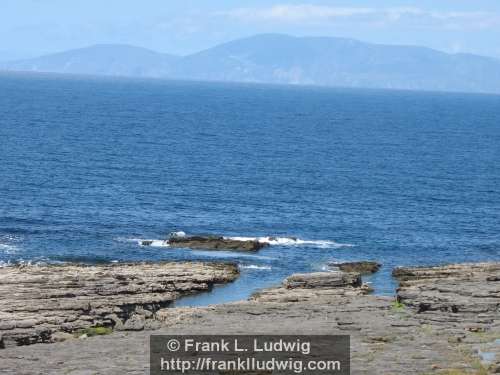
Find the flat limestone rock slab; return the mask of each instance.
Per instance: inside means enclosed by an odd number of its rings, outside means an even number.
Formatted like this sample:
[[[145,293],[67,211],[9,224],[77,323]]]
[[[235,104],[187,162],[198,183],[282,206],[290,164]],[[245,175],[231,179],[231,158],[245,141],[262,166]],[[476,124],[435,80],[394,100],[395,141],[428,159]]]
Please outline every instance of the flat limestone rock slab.
[[[496,373],[500,366],[497,340],[500,336],[500,315],[457,313],[437,310],[421,312],[409,298],[397,304],[394,297],[367,295],[363,285],[357,286],[347,283],[335,285],[330,282],[334,276],[325,274],[315,274],[315,287],[311,284],[289,288],[284,285],[267,289],[255,294],[250,300],[219,305],[191,308],[186,307],[161,309],[155,314],[162,325],[156,331],[122,332],[81,340],[75,339],[53,344],[39,344],[0,350],[0,374],[78,374],[83,369],[100,374],[148,374],[148,342],[150,334],[335,334],[347,334],[351,336],[352,375],[392,374],[483,374]],[[433,288],[443,290],[437,297],[446,300],[448,283],[455,283],[457,274],[474,275],[463,279],[465,283],[476,282],[476,294],[482,294],[481,286],[491,284],[492,305],[497,301],[494,290],[500,286],[495,280],[495,267],[454,266],[457,271],[448,276],[415,280],[419,285],[412,298],[418,298],[418,288],[424,292]],[[402,283],[399,294],[411,287]],[[304,276],[291,275],[290,280],[304,279]],[[490,363],[483,358],[494,358]]]
[[[140,330],[146,328],[158,310],[167,306],[182,295],[209,290],[213,284],[232,282],[239,274],[237,265],[199,262],[164,262],[162,263],[137,263],[96,265],[90,266],[84,265],[15,266],[0,268],[0,348],[59,340],[58,332],[71,333],[91,327],[110,327],[116,329]]]
[[[421,313],[427,312],[431,313],[472,314],[483,314],[481,318],[500,318],[500,263],[478,263],[474,264],[461,264],[433,267],[414,267],[398,268],[393,271],[393,275],[401,282],[397,292],[398,300],[408,306],[416,309]]]

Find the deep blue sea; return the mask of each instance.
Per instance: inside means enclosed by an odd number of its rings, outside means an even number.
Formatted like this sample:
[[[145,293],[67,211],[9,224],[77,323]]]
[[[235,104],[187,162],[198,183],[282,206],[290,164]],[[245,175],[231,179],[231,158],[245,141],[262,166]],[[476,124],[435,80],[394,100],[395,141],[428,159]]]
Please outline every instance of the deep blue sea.
[[[328,261],[377,260],[384,264],[382,271],[370,279],[379,294],[392,294],[395,286],[390,274],[394,266],[489,260],[500,260],[500,96],[282,86],[69,77],[49,75],[4,75],[0,75],[0,263],[6,265],[18,262],[106,262],[202,259],[238,261],[243,272],[239,280],[211,293],[183,300],[179,304],[204,304],[245,298],[256,289],[277,284],[290,273],[323,269]],[[278,236],[281,242],[254,254],[182,250],[159,246],[140,247],[138,239],[161,239],[174,230],[230,236]]]

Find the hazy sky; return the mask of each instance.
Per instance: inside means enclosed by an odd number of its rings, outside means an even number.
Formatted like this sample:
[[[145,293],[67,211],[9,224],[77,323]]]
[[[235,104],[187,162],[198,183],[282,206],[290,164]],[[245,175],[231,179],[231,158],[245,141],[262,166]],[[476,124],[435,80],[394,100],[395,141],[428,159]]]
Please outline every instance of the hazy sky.
[[[146,47],[163,52],[186,54],[237,38],[265,32],[276,32],[297,35],[312,35],[349,37],[375,43],[422,45],[450,52],[470,52],[500,58],[500,0],[393,0],[323,1],[319,0],[301,1],[285,0],[277,2],[270,0],[244,1],[206,0],[0,0],[0,60],[28,57],[101,43],[123,43]]]

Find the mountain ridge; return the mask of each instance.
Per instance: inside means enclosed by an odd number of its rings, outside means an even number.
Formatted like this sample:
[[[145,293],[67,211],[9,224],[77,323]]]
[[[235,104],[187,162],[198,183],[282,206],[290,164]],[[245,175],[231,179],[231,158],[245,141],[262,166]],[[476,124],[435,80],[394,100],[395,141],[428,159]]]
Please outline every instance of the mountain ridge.
[[[124,44],[101,44],[47,55],[32,59],[0,63],[0,69],[10,71],[43,72],[155,78],[290,84],[305,84],[348,87],[500,93],[500,60],[467,53],[452,54],[419,46],[374,44],[347,38],[325,37],[296,37],[284,34],[260,34],[231,41],[185,56],[176,56]]]

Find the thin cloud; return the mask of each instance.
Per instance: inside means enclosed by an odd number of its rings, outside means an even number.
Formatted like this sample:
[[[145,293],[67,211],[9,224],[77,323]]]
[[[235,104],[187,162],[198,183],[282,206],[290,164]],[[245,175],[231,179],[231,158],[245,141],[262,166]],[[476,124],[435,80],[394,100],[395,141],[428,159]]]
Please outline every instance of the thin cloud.
[[[353,21],[362,23],[387,24],[402,22],[409,22],[415,26],[455,27],[478,28],[484,29],[500,25],[500,14],[496,13],[479,11],[473,12],[440,12],[414,7],[399,7],[385,8],[363,7],[346,7],[324,6],[309,4],[282,4],[268,7],[256,8],[236,8],[213,13],[214,16],[228,18],[240,21],[253,22],[292,23],[308,24]]]
[[[223,16],[250,21],[266,20],[283,21],[302,21],[312,19],[321,20],[342,17],[349,17],[357,15],[370,14],[373,12],[373,8],[356,8],[334,7],[310,5],[276,5],[268,8],[238,8],[226,11],[216,12],[215,15]]]

